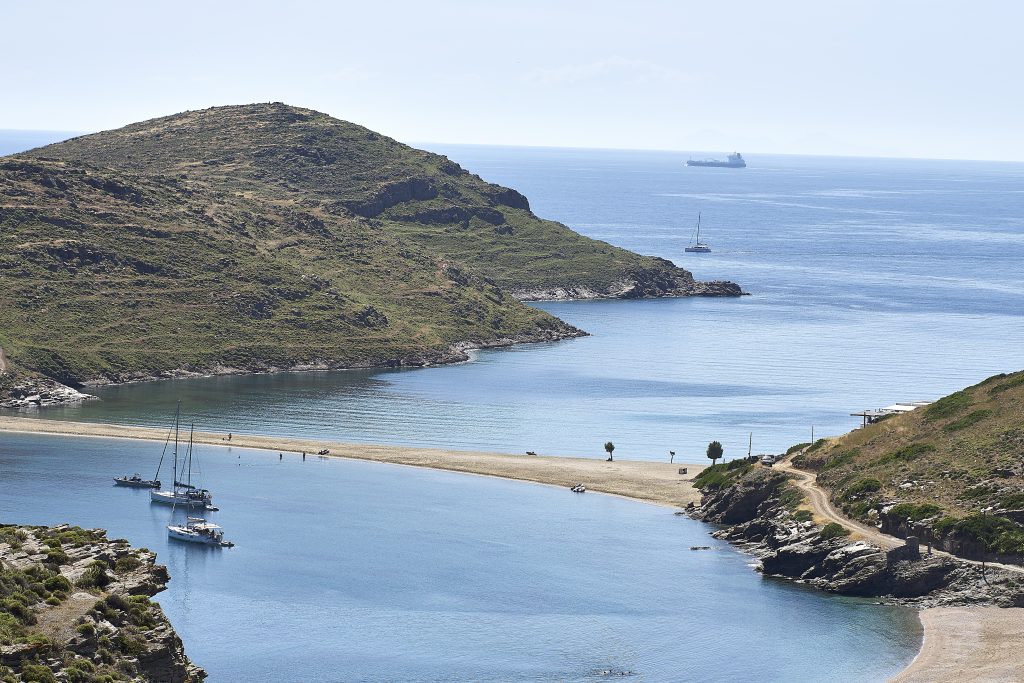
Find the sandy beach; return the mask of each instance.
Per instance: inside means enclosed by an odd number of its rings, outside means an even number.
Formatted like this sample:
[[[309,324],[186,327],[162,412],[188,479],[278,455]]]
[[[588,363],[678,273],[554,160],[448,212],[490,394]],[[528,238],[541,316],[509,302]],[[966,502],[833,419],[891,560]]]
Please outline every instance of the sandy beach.
[[[328,449],[331,456],[438,469],[521,480],[566,487],[582,482],[589,490],[632,498],[656,504],[678,507],[700,500],[700,494],[688,483],[704,466],[690,464],[619,460],[607,462],[603,459],[544,455],[534,456],[486,452],[460,451],[402,446],[358,444],[285,437],[232,434],[230,443],[224,433],[197,432],[194,437],[196,443],[218,446],[230,446],[263,449],[285,453],[285,457],[299,457],[304,450],[309,458],[322,449]],[[107,424],[81,423],[0,416],[0,431],[112,438],[127,438],[163,441],[167,436],[167,429]],[[680,475],[679,468],[687,468],[687,475]]]
[[[923,610],[920,615],[924,630],[924,642],[920,653],[908,668],[892,679],[889,683],[933,683],[944,681],[963,683],[1005,683],[1024,680],[1024,609],[991,607],[943,607]]]
[[[582,482],[592,491],[623,496],[655,504],[680,507],[701,498],[689,481],[704,467],[690,464],[619,460],[609,463],[602,459],[544,455],[534,456],[385,445],[356,444],[285,437],[233,434],[229,443],[226,434],[201,432],[194,436],[199,444],[263,449],[284,453],[286,458],[300,457],[302,450],[314,458],[317,451],[328,448],[331,456],[500,477],[566,487]],[[892,679],[891,683],[930,683],[938,681],[997,682],[1020,680],[1024,665],[1024,609],[979,608],[933,608],[920,612],[925,637],[921,652],[907,669]],[[9,417],[0,417],[0,432],[20,432],[89,437],[122,438],[164,441],[167,429]],[[687,468],[687,475],[678,474],[681,467]]]

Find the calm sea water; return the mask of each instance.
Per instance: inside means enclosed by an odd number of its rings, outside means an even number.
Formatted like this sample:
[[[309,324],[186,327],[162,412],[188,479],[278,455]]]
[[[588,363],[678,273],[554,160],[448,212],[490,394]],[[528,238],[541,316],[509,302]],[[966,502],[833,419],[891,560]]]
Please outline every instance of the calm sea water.
[[[747,566],[750,559],[708,536],[706,526],[672,514],[671,510],[617,498],[494,479],[370,463],[300,458],[244,449],[204,448],[198,452],[202,483],[211,487],[221,511],[209,514],[238,545],[232,549],[210,549],[167,541],[168,507],[150,504],[147,492],[113,488],[110,476],[125,472],[153,473],[162,446],[151,442],[0,434],[0,520],[34,524],[72,523],[109,529],[109,534],[155,550],[173,578],[158,598],[195,661],[209,670],[211,683],[252,681],[481,682],[711,681],[860,682],[884,680],[912,660],[921,640],[913,611],[836,598],[762,577]],[[690,551],[691,545],[710,545],[711,551]]]
[[[1024,164],[752,156],[745,170],[686,168],[684,154],[430,145],[487,179],[522,189],[539,215],[561,221],[584,234],[644,253],[660,255],[692,270],[699,279],[734,279],[752,295],[738,299],[543,303],[539,306],[590,332],[591,338],[481,353],[475,363],[423,370],[317,373],[185,380],[98,389],[102,401],[41,413],[43,417],[163,425],[180,397],[204,429],[497,450],[603,456],[602,443],[612,439],[623,458],[661,458],[674,449],[682,460],[701,461],[708,440],[722,440],[727,456],[745,455],[751,432],[755,452],[777,451],[815,435],[843,433],[858,423],[849,412],[899,401],[935,398],[996,373],[1024,368]],[[712,254],[685,254],[699,211]]]

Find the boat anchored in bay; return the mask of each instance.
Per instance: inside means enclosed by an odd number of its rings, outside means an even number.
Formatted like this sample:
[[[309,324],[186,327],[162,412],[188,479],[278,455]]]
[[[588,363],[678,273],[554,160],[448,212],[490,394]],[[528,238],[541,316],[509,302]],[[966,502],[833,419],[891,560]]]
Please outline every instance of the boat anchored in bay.
[[[154,490],[150,492],[152,502],[175,505],[179,505],[186,508],[198,508],[208,510],[218,510],[212,503],[212,495],[209,490],[196,487],[191,483],[192,471],[194,423],[191,428],[187,453],[181,464],[182,473],[187,472],[186,482],[179,481],[178,460],[178,428],[176,422],[175,431],[174,464],[174,482],[171,490]]]
[[[694,253],[710,253],[711,249],[708,244],[700,241],[700,235],[701,215],[699,212],[696,230],[696,237],[694,243],[684,249],[685,252]]]
[[[155,476],[152,480],[143,479],[139,473],[128,476],[114,477],[114,484],[118,486],[136,488],[140,488],[159,489],[162,485],[159,478],[168,445],[169,444],[172,431],[175,435],[175,455],[177,448],[177,432],[180,415],[180,401],[176,411],[174,427],[169,430],[165,442],[160,458]]]
[[[234,543],[224,539],[224,532],[221,526],[209,522],[203,518],[195,517],[188,517],[185,525],[175,524],[167,524],[168,537],[175,540],[219,547],[233,547]]]

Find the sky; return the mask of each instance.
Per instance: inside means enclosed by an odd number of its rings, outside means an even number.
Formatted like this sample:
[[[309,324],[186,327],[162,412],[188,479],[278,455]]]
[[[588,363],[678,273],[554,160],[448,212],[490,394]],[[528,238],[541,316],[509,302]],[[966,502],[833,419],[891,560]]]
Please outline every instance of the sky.
[[[416,2],[128,1],[0,3],[4,59],[0,69],[0,129],[96,131],[185,110],[227,104],[276,101],[313,108],[405,141],[514,145],[938,158],[1024,160],[1022,68],[1024,64],[1024,2],[918,0],[596,1],[420,0]]]

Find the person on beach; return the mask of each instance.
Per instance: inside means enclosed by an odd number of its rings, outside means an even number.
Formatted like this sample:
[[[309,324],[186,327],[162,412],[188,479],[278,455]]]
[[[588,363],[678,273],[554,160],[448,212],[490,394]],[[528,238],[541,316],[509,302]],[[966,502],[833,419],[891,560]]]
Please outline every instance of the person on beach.
[[[229,441],[231,441],[232,437],[232,433],[229,433],[227,439]]]

